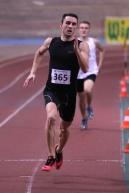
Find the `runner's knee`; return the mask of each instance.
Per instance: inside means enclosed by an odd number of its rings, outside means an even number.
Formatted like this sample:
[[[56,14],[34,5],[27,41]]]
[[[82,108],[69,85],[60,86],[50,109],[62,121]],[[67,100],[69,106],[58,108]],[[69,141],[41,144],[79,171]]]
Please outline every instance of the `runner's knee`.
[[[91,94],[92,90],[91,88],[86,88],[85,91],[86,94]]]
[[[68,136],[69,135],[69,131],[68,128],[63,129],[65,128],[60,128],[60,136]]]
[[[49,115],[47,119],[47,123],[49,127],[52,126],[54,126],[56,121],[56,116]]]
[[[71,124],[71,122],[66,122],[68,123],[64,122],[66,123],[62,123],[60,127],[61,133],[69,133],[69,130],[68,129]]]

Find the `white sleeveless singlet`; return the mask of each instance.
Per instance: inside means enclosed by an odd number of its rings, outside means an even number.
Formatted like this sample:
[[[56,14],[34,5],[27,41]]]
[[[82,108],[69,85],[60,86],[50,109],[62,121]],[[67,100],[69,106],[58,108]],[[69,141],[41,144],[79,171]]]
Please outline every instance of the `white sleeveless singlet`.
[[[96,59],[96,46],[93,38],[88,38],[87,42],[89,46],[89,54],[88,69],[86,73],[84,73],[81,69],[80,67],[78,75],[77,79],[83,79],[92,74],[93,74],[97,75],[98,73],[98,67]]]

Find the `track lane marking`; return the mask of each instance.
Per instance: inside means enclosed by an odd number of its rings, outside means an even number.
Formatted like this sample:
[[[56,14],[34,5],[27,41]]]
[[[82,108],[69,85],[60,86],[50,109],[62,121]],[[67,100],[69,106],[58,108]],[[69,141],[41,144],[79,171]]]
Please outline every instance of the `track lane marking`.
[[[24,103],[12,113],[8,116],[1,122],[0,123],[0,128],[6,124],[8,122],[14,117],[23,109],[37,97],[42,93],[43,89],[43,87],[41,88],[33,95]]]
[[[28,179],[29,177],[28,182],[25,193],[31,193],[32,191],[32,187],[35,176],[40,167],[42,163],[43,162],[39,161],[34,168],[32,172],[32,175],[28,177]]]
[[[14,78],[16,79],[14,79],[8,84],[4,87],[0,89],[0,94],[1,94],[6,91],[10,88],[12,87],[21,79],[28,73],[29,73],[30,69],[29,67],[28,69],[27,69],[21,73],[17,76]],[[45,65],[43,66],[39,66],[38,70],[39,69],[45,67]]]
[[[75,163],[79,162],[77,163],[82,162],[95,162],[110,163],[122,163],[122,160],[114,159],[106,160],[108,159],[84,159],[86,160],[82,159],[78,159],[70,160],[72,159],[66,160],[68,159],[64,160],[64,162],[77,162]],[[2,160],[1,158],[0,162],[44,162],[47,160],[43,158],[38,158],[40,159],[8,159]]]
[[[19,64],[27,59],[31,59],[31,55],[25,55],[27,56],[23,55],[25,56],[16,57],[9,59],[6,61],[7,60],[1,61],[0,62],[0,69],[2,69],[2,68],[10,66]]]
[[[1,94],[6,91],[13,86],[21,79],[28,73],[30,69],[28,69],[24,71],[17,76],[16,76],[14,80],[12,80],[9,84],[4,87],[0,89],[0,94]]]

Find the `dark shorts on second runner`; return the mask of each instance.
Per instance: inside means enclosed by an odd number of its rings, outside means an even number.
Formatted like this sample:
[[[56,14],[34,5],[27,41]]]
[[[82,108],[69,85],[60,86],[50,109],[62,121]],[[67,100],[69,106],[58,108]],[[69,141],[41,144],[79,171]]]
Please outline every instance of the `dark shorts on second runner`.
[[[91,74],[93,75],[90,75],[83,79],[77,79],[77,92],[83,92],[84,88],[84,81],[87,80],[92,80],[94,83],[96,79],[96,75],[95,74]]]
[[[62,119],[62,120],[70,122],[73,120],[75,112],[76,100],[76,91],[64,92],[64,93],[56,91],[54,91],[47,87],[46,86],[43,92],[44,99],[45,101],[45,105],[49,103],[50,102],[54,102],[56,105],[59,111],[60,116]]]

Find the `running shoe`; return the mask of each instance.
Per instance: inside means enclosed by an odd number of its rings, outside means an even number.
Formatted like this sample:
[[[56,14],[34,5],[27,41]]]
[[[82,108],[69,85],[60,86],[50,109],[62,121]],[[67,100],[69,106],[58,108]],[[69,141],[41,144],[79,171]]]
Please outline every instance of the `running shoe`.
[[[92,119],[94,115],[92,107],[91,108],[90,106],[86,108],[86,111],[88,119]]]
[[[57,152],[57,150],[58,144],[55,148],[55,163],[56,169],[60,169],[61,165],[62,167],[63,161],[63,153],[61,152]]]
[[[81,130],[83,130],[87,129],[88,121],[88,119],[82,119],[81,124]]]
[[[41,169],[41,170],[46,171],[50,171],[53,166],[55,165],[55,158],[52,156],[48,156],[48,158],[45,164]]]

